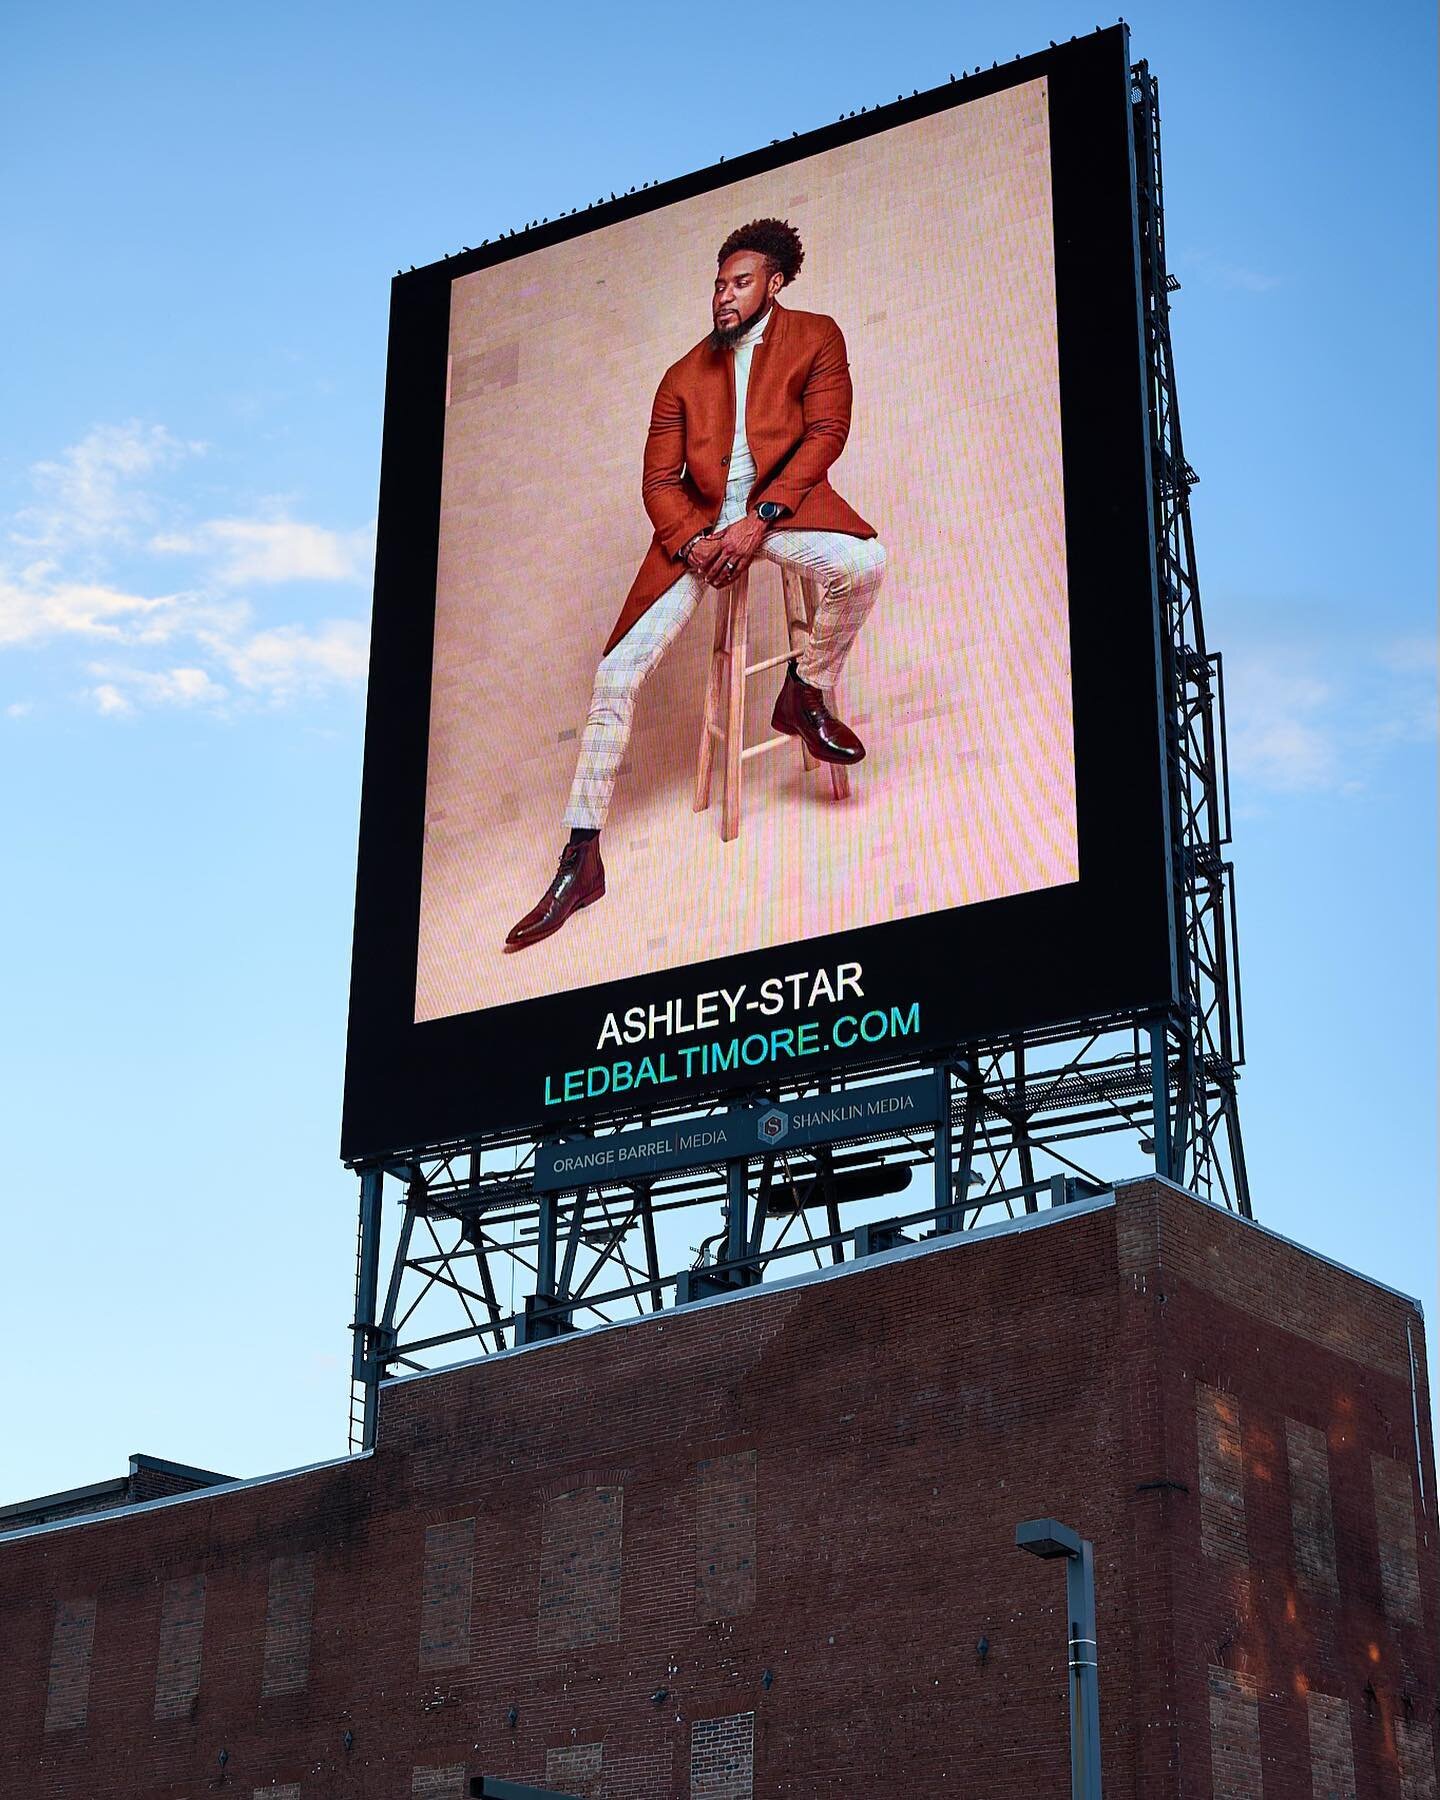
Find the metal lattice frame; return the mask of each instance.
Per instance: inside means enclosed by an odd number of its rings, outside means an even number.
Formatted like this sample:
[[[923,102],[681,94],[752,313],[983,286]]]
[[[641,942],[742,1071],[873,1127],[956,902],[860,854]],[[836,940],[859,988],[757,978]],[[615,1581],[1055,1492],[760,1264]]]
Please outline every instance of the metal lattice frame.
[[[1223,854],[1231,839],[1221,656],[1206,649],[1189,498],[1198,477],[1184,456],[1170,330],[1170,297],[1181,285],[1166,266],[1158,84],[1143,61],[1132,69],[1132,100],[1159,594],[1167,703],[1167,752],[1180,964],[1181,1013],[1170,1029],[1175,1097],[1168,1171],[1198,1193],[1217,1194],[1247,1218],[1251,1210],[1236,1100],[1237,1072],[1244,1059],[1232,864]]]
[[[927,1235],[950,1233],[1105,1191],[1117,1165],[1117,1133],[1161,1174],[1251,1216],[1235,1093],[1243,1051],[1234,922],[1221,658],[1206,648],[1188,499],[1197,478],[1183,455],[1168,317],[1176,282],[1165,266],[1157,85],[1143,62],[1132,69],[1132,104],[1166,720],[1167,768],[1182,1001],[1172,1014],[1119,1015],[956,1046],[932,1065],[943,1090],[940,1126],[558,1195],[533,1191],[534,1138],[512,1133],[435,1147],[361,1169],[351,1426],[352,1445],[373,1443],[379,1384],[386,1377],[636,1314],[810,1267],[833,1265]],[[779,1099],[845,1088],[917,1067],[898,1060],[843,1075],[779,1083],[764,1094]],[[719,1101],[633,1115],[596,1116],[585,1127],[599,1133],[717,1110]],[[386,1208],[387,1187],[403,1204]]]

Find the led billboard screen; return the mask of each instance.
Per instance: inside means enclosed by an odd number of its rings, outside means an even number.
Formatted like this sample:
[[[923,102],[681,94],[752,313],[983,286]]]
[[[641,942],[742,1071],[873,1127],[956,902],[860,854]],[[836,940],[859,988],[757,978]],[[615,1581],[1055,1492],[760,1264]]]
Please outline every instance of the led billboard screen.
[[[1169,1002],[1173,983],[1125,35],[1121,30],[543,227],[396,280],[392,313],[344,1144],[352,1157],[807,1076],[827,1066],[923,1053],[983,1033]]]

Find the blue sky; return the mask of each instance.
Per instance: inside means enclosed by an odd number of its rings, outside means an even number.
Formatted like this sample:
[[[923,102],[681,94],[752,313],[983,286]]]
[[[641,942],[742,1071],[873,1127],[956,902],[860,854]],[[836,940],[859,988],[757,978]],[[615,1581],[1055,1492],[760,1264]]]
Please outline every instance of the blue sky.
[[[388,284],[394,271],[616,189],[681,172],[1105,21],[1070,4],[716,9],[325,5],[103,7],[61,3],[10,17],[0,91],[6,162],[0,559],[5,1177],[11,1375],[4,1388],[0,1501],[118,1474],[133,1449],[246,1474],[343,1451],[355,1192],[337,1153]],[[1228,665],[1248,1051],[1241,1106],[1258,1218],[1425,1301],[1433,1330],[1435,1269],[1434,17],[1419,3],[1385,5],[1359,33],[1353,7],[1269,7],[1137,5],[1133,46],[1160,75],[1178,366],[1207,624]]]

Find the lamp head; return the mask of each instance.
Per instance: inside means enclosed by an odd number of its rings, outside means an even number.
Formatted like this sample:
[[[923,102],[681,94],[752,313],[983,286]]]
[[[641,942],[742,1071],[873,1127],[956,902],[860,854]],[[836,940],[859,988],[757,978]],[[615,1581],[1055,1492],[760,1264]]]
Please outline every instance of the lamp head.
[[[1043,1559],[1078,1557],[1081,1553],[1082,1538],[1073,1529],[1055,1520],[1046,1518],[1030,1520],[1016,1526],[1015,1546]]]

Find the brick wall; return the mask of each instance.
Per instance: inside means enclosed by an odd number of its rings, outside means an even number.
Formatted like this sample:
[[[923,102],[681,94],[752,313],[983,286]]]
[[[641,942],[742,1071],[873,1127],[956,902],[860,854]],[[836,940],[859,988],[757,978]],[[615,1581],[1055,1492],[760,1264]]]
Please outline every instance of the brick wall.
[[[1420,1623],[1421,1615],[1413,1476],[1408,1462],[1383,1455],[1371,1455],[1382,1593],[1385,1609],[1393,1620]]]
[[[694,1800],[751,1800],[754,1790],[754,1714],[749,1712],[725,1718],[695,1721],[691,1728],[690,1793]]]
[[[127,1496],[130,1503],[137,1503],[194,1491],[210,1484],[211,1480],[225,1480],[223,1476],[210,1477],[157,1465],[148,1459],[137,1458],[133,1461],[127,1483]]]
[[[1290,1491],[1294,1569],[1300,1584],[1317,1595],[1338,1597],[1334,1523],[1330,1488],[1328,1448],[1324,1430],[1287,1418],[1285,1422],[1287,1468]]]
[[[1253,1800],[1263,1792],[1259,1706],[1255,1683],[1246,1675],[1213,1665],[1208,1672],[1210,1723],[1210,1770],[1214,1800]]]
[[[602,1793],[603,1743],[592,1743],[553,1747],[546,1751],[545,1777],[547,1786],[591,1800]]]
[[[619,1638],[623,1537],[624,1487],[615,1485],[586,1486],[548,1497],[543,1508],[536,1639],[541,1650],[577,1650]]]
[[[428,1526],[424,1535],[424,1561],[420,1613],[419,1667],[426,1669],[452,1668],[470,1662],[470,1633],[475,1521],[470,1518]]]
[[[458,1800],[464,1795],[467,1784],[464,1765],[457,1763],[448,1765],[415,1767],[412,1771],[409,1792],[412,1800]]]
[[[1205,1555],[1242,1572],[1250,1568],[1245,1523],[1244,1465],[1239,1404],[1232,1396],[1197,1381],[1195,1392],[1197,1423],[1197,1467],[1200,1502],[1201,1546]]]
[[[301,1692],[307,1686],[311,1636],[315,1559],[313,1553],[297,1556],[280,1556],[270,1561],[261,1686],[262,1698]]]
[[[173,1579],[165,1583],[161,1605],[155,1679],[154,1715],[157,1720],[174,1720],[188,1717],[199,1690],[207,1581],[203,1573]]]
[[[1435,1800],[1437,1788],[1435,1748],[1432,1727],[1424,1721],[1401,1719],[1395,1724],[1402,1800]]]
[[[1358,1800],[1348,1703],[1342,1698],[1312,1691],[1307,1695],[1312,1794],[1315,1800]]]
[[[49,1732],[73,1729],[85,1725],[88,1706],[91,1655],[95,1623],[96,1599],[93,1595],[77,1600],[61,1600],[56,1605],[53,1637],[46,1695],[45,1730]]]
[[[737,1616],[752,1610],[755,1593],[756,1451],[749,1450],[700,1463],[697,1468],[696,1543],[696,1618],[702,1622]]]
[[[0,1793],[52,1800],[94,1792],[135,1800],[188,1800],[208,1790],[309,1800],[458,1796],[479,1770],[609,1800],[885,1794],[1041,1795],[1067,1791],[1064,1574],[1013,1550],[1016,1521],[1053,1513],[1095,1541],[1104,1771],[1109,1800],[1314,1800],[1317,1793],[1434,1800],[1436,1533],[1417,1481],[1407,1327],[1421,1355],[1420,1420],[1429,1420],[1417,1314],[1406,1302],[1154,1182],[1040,1224],[536,1347],[386,1389],[376,1453],[325,1469],[0,1542]]]

